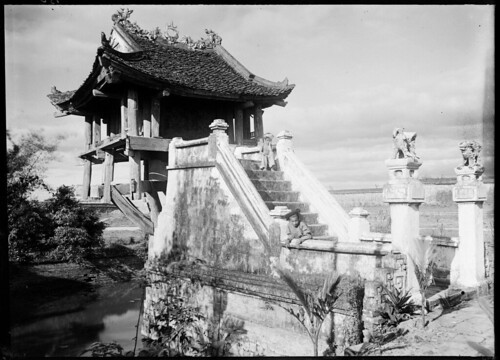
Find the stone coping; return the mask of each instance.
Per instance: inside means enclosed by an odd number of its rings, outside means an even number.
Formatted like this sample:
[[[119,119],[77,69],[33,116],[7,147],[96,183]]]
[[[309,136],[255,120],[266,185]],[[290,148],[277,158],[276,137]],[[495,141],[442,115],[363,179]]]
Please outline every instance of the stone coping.
[[[305,240],[301,245],[297,246],[290,245],[289,248],[298,250],[321,251],[337,253],[342,253],[360,255],[370,255],[374,256],[381,255],[387,255],[393,252],[392,244],[388,243],[384,244],[368,242],[338,242],[326,240],[309,239],[311,240]],[[282,243],[281,241],[282,247],[286,247],[283,241]]]

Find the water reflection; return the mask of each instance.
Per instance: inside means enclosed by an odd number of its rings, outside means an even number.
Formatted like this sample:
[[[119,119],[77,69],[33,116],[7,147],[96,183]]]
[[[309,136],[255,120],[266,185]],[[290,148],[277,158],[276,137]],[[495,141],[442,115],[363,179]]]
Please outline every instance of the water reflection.
[[[79,356],[82,351],[92,343],[97,341],[106,342],[117,341],[126,351],[133,349],[137,322],[141,305],[142,288],[135,282],[122,283],[105,285],[97,290],[97,298],[86,302],[78,310],[68,313],[64,313],[22,324],[11,329],[12,341],[12,351],[18,356]],[[64,297],[59,302],[64,303]]]

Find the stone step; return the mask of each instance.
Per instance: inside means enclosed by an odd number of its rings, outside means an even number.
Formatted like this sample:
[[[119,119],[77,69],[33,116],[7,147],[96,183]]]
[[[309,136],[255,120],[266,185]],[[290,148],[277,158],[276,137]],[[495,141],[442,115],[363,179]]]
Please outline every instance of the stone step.
[[[293,202],[298,202],[299,192],[293,191],[258,191],[260,195],[265,202],[268,201]]]
[[[313,237],[321,236],[325,236],[328,228],[329,227],[325,224],[308,224],[308,226],[310,229]]]
[[[270,201],[265,201],[266,206],[271,210],[275,208],[275,206],[286,206],[291,211],[299,208],[301,213],[305,213],[309,212],[309,204],[302,202],[290,202]]]
[[[245,170],[260,170],[261,161],[245,159],[240,159],[239,161]]]
[[[317,224],[318,222],[318,214],[316,213],[301,213],[301,217],[306,224]]]
[[[284,176],[282,171],[278,171],[264,170],[263,171],[259,170],[246,170],[247,173],[250,179],[269,180],[284,180]]]
[[[254,179],[250,179],[258,191],[268,190],[271,191],[290,191],[292,190],[292,186],[290,181],[282,180],[270,180]]]

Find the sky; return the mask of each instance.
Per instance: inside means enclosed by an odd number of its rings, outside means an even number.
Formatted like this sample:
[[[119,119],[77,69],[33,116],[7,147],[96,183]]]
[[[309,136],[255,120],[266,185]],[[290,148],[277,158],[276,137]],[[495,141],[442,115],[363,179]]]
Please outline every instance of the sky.
[[[83,151],[84,138],[83,117],[73,116],[54,118],[55,109],[46,96],[54,84],[61,91],[76,90],[90,73],[100,41],[101,30],[109,37],[112,25],[111,17],[121,6],[133,10],[130,20],[147,30],[158,27],[163,30],[173,21],[181,36],[191,36],[194,40],[205,37],[204,29],[213,29],[222,39],[222,46],[254,74],[272,81],[287,79],[297,86],[288,97],[286,107],[275,106],[264,111],[264,131],[276,134],[284,129],[292,132],[295,154],[329,190],[380,187],[389,180],[385,162],[393,153],[392,132],[396,127],[417,133],[416,148],[422,163],[419,177],[454,177],[454,168],[462,162],[458,143],[469,138],[481,141],[486,59],[494,49],[494,7],[490,5],[279,5],[131,5],[109,5],[60,6],[50,5],[13,5],[4,7],[5,25],[6,105],[7,127],[15,139],[30,130],[42,131],[49,139],[63,134],[66,138],[60,142],[57,158],[48,165],[46,181],[51,186],[82,184],[83,162],[76,156]],[[124,162],[116,167],[115,182],[127,182],[128,170]],[[92,185],[103,181],[98,165],[93,171]]]

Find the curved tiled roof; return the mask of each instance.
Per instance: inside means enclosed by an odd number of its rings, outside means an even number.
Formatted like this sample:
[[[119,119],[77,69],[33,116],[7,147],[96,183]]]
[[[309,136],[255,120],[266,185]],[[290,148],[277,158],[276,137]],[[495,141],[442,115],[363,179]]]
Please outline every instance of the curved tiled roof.
[[[218,94],[275,97],[286,97],[293,89],[295,85],[271,86],[261,85],[246,79],[213,50],[192,50],[182,45],[167,45],[128,33],[143,50],[144,56],[139,60],[126,59],[121,53],[114,51],[106,51],[112,60],[119,62],[161,81],[167,82],[173,85],[181,86],[191,89],[208,91]]]
[[[122,68],[125,72],[130,69],[137,74],[157,82],[162,82],[168,87],[205,92],[218,96],[242,97],[242,99],[265,98],[285,99],[293,89],[295,85],[288,85],[287,82],[274,83],[255,76],[251,74],[222,48],[198,50],[190,49],[187,45],[180,43],[171,44],[160,37],[154,40],[143,35],[144,31],[135,24],[131,24],[127,19],[124,23],[114,23],[141,47],[141,51],[129,53],[122,53],[111,48],[109,43],[103,42],[94,61],[91,73],[77,90],[62,92],[53,89],[52,93],[47,95],[54,106],[61,108],[65,108],[75,101],[77,105],[93,87],[95,79],[99,73],[101,67],[99,55],[104,53],[116,66]]]
[[[69,91],[63,92],[57,91],[47,95],[52,104],[56,105],[67,101],[75,94],[76,90],[71,90],[73,91]]]

